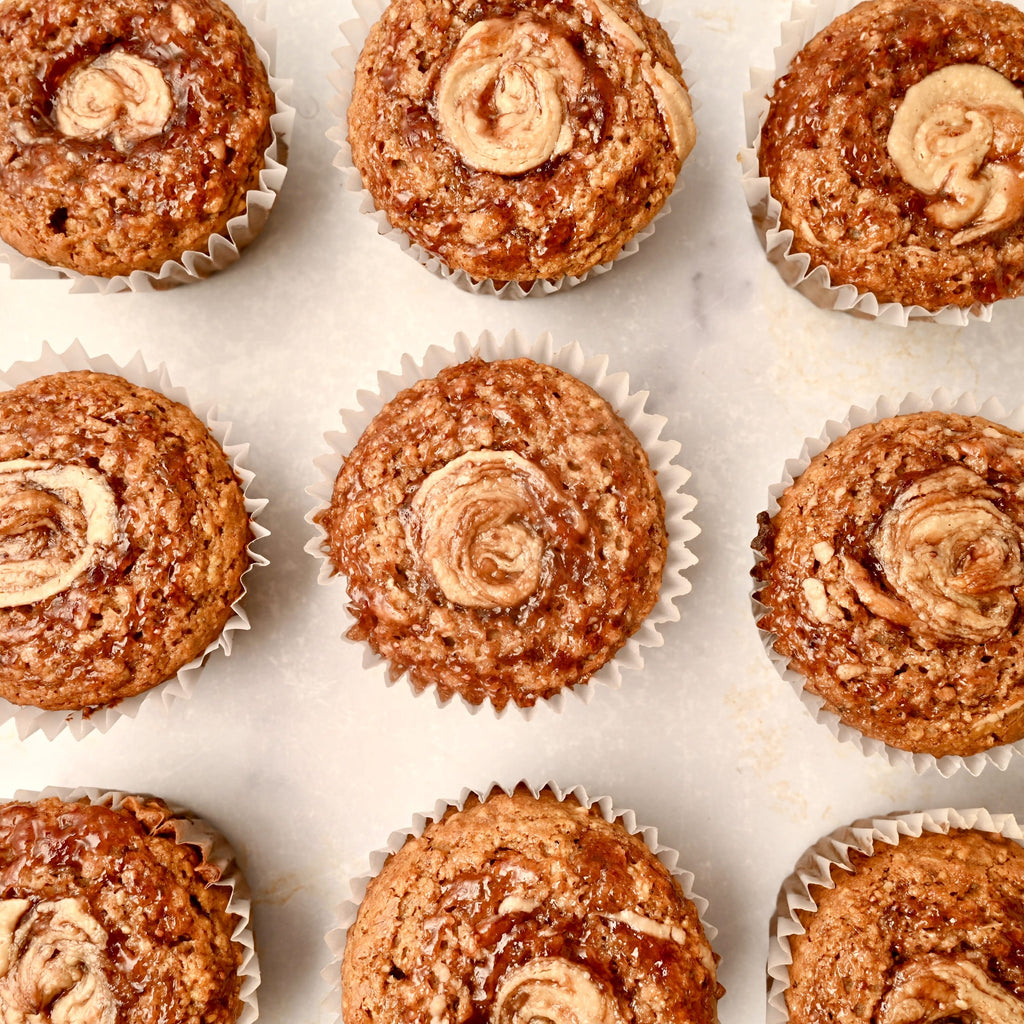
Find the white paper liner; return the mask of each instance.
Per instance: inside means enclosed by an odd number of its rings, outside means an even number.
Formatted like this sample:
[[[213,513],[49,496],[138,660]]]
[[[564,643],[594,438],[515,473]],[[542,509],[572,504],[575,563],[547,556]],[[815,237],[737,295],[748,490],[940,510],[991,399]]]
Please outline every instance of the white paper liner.
[[[963,809],[943,808],[861,820],[841,828],[822,838],[801,856],[793,873],[785,880],[779,893],[775,917],[772,922],[767,967],[769,982],[767,1024],[785,1024],[790,1020],[784,996],[789,985],[789,970],[792,960],[789,937],[805,932],[796,911],[816,911],[817,905],[812,891],[813,887],[835,888],[831,873],[832,865],[850,871],[850,851],[871,855],[879,843],[897,844],[903,837],[919,837],[926,832],[948,833],[951,829],[972,829],[997,833],[1018,843],[1024,843],[1024,835],[1013,814],[992,814],[983,808]]]
[[[1024,405],[1009,412],[994,398],[979,404],[974,394],[965,393],[957,397],[942,387],[926,399],[912,393],[900,401],[890,397],[880,397],[871,408],[852,407],[842,421],[829,420],[819,437],[805,439],[799,458],[786,461],[783,479],[769,488],[768,515],[773,518],[779,510],[779,500],[788,487],[806,470],[813,458],[852,429],[893,416],[926,411],[937,411],[982,417],[1024,433]],[[911,767],[918,775],[933,768],[943,777],[949,777],[962,769],[976,777],[990,764],[1004,771],[1016,754],[1024,754],[1024,740],[1002,745],[970,756],[948,755],[938,758],[928,753],[916,753],[893,747],[842,722],[835,713],[825,708],[823,699],[804,690],[805,676],[788,667],[787,659],[774,650],[775,635],[758,627],[761,641],[773,665],[783,679],[791,685],[803,704],[818,722],[824,724],[839,741],[853,743],[863,754],[883,756],[892,766]],[[755,582],[750,596],[755,622],[769,610],[756,596],[765,584]],[[760,553],[755,553],[755,565],[763,559]]]
[[[464,271],[451,268],[439,257],[413,242],[403,230],[392,227],[385,212],[376,209],[372,195],[363,186],[359,171],[355,168],[348,138],[347,113],[354,86],[355,68],[370,31],[389,5],[390,0],[352,0],[358,17],[343,23],[339,28],[349,44],[332,52],[339,69],[330,73],[329,78],[336,91],[329,103],[329,110],[338,121],[325,134],[340,149],[333,162],[342,172],[346,191],[360,193],[360,213],[371,216],[375,221],[378,233],[398,244],[402,250],[431,272],[450,281],[464,291],[497,296],[506,299],[519,299],[549,294],[573,287],[608,271],[619,261],[636,253],[641,242],[654,233],[656,222],[671,211],[671,194],[650,223],[631,238],[614,259],[595,266],[580,276],[567,276],[554,280],[541,279],[525,285],[512,281],[502,283],[489,279],[477,280]],[[679,24],[671,21],[662,23],[677,53],[694,110],[700,106],[693,94],[694,77],[684,66],[690,50],[676,41]],[[650,0],[641,4],[646,15],[660,21],[661,0]],[[684,161],[673,189],[672,196],[683,188]]]
[[[344,431],[329,431],[324,436],[331,451],[314,460],[322,478],[306,490],[318,503],[305,517],[316,533],[304,549],[320,561],[319,584],[345,587],[345,576],[336,573],[323,546],[327,535],[314,518],[330,504],[334,483],[347,454],[386,403],[419,380],[435,377],[442,370],[478,356],[488,362],[523,357],[556,367],[589,385],[611,405],[639,439],[647,454],[664,499],[669,543],[658,601],[641,626],[612,657],[584,683],[565,688],[525,709],[511,701],[499,712],[488,700],[476,706],[458,695],[443,701],[434,685],[420,691],[406,678],[410,692],[418,697],[431,692],[438,707],[457,702],[472,715],[487,707],[498,719],[512,713],[529,720],[541,706],[560,714],[570,696],[587,704],[592,700],[596,684],[619,689],[622,668],[642,669],[642,649],[664,644],[659,627],[681,617],[675,601],[693,588],[683,574],[698,561],[687,546],[701,531],[689,517],[697,500],[681,490],[692,474],[676,462],[681,444],[660,438],[667,418],[644,411],[649,392],[630,393],[627,373],[607,374],[608,357],[586,357],[577,341],[555,350],[552,335],[546,332],[531,344],[519,331],[512,331],[502,340],[485,331],[475,343],[462,333],[455,336],[453,350],[431,345],[420,364],[407,354],[403,356],[401,374],[378,373],[379,392],[359,391],[356,396],[361,408],[341,410]],[[389,663],[374,652],[368,643],[343,637],[345,641],[362,647],[364,669],[382,672],[389,686],[399,680],[390,673]],[[346,608],[343,615],[350,626],[354,621]]]
[[[11,279],[42,279],[71,281],[70,293],[111,293],[127,291],[154,291],[205,278],[237,261],[241,250],[261,232],[285,179],[287,153],[296,111],[288,102],[292,82],[273,75],[276,44],[276,30],[266,23],[266,0],[232,0],[231,6],[253,40],[258,55],[268,71],[269,86],[275,97],[275,113],[270,117],[271,139],[264,153],[264,166],[259,175],[258,188],[247,191],[245,212],[230,219],[225,226],[226,233],[212,234],[204,251],[188,250],[178,259],[165,261],[158,271],[134,271],[127,275],[108,277],[82,274],[72,269],[55,267],[41,260],[24,256],[10,245],[0,241],[0,264],[7,262]]]
[[[164,801],[175,814],[183,816],[173,820],[176,843],[197,847],[204,861],[219,869],[221,877],[217,883],[231,889],[226,909],[239,919],[230,939],[242,949],[242,959],[238,972],[241,982],[239,995],[242,1005],[236,1024],[253,1024],[259,1017],[257,994],[261,976],[251,924],[251,895],[232,848],[225,837],[208,822],[177,805]],[[54,796],[68,803],[87,798],[91,804],[106,806],[117,809],[128,796],[144,797],[149,795],[82,787],[76,788],[48,787],[39,792],[19,790],[9,800],[15,802],[33,802]]]
[[[775,70],[752,68],[750,72],[751,89],[743,95],[746,147],[740,151],[743,190],[756,227],[769,259],[777,268],[784,281],[822,308],[834,309],[877,320],[882,323],[905,326],[912,320],[964,326],[973,318],[987,322],[991,320],[993,304],[976,303],[967,308],[948,305],[935,311],[893,302],[881,302],[871,293],[861,292],[853,285],[832,285],[828,270],[823,266],[812,267],[809,255],[793,250],[794,233],[781,228],[781,205],[770,193],[770,180],[759,173],[760,132],[769,111],[769,99],[777,79],[786,73],[794,57],[813,37],[836,17],[855,7],[860,0],[821,0],[817,3],[794,0],[790,21],[782,23],[781,45],[774,50]]]
[[[590,797],[582,785],[564,789],[551,780],[536,786],[525,780],[518,780],[509,786],[495,781],[481,789],[463,788],[456,800],[437,800],[432,811],[415,814],[411,826],[389,834],[386,846],[370,853],[366,871],[347,880],[348,896],[339,906],[336,915],[339,924],[327,933],[325,941],[332,958],[320,974],[331,988],[323,998],[321,1020],[325,1024],[341,1021],[341,967],[348,930],[354,922],[370,881],[380,872],[389,856],[401,849],[407,839],[421,836],[430,823],[439,820],[453,807],[461,811],[470,797],[474,795],[482,801],[498,791],[510,796],[522,784],[537,798],[543,790],[550,790],[560,802],[572,796],[585,808],[597,807],[602,817],[609,822],[619,821],[629,834],[640,836],[648,848],[670,872],[687,898],[695,905],[703,929],[709,944],[717,937],[717,929],[706,921],[708,901],[693,891],[694,877],[692,872],[678,867],[679,852],[658,842],[657,828],[638,825],[634,811],[615,808],[610,796]]]
[[[172,386],[165,363],[149,370],[140,352],[125,366],[106,356],[91,357],[76,340],[65,352],[59,354],[45,342],[38,360],[18,362],[5,372],[0,372],[0,391],[7,390],[36,377],[72,370],[89,370],[117,375],[158,392],[192,410],[223,449],[228,461],[241,483],[252,534],[247,550],[249,565],[242,575],[242,594],[232,606],[232,612],[219,636],[197,657],[180,669],[176,675],[144,692],[115,704],[77,711],[51,710],[16,705],[0,698],[0,725],[12,719],[22,740],[40,729],[50,740],[66,729],[78,740],[95,730],[104,733],[120,718],[136,716],[144,702],[160,700],[165,713],[177,698],[190,698],[207,658],[218,648],[230,655],[234,631],[250,629],[250,625],[242,604],[247,589],[245,579],[254,566],[268,564],[267,559],[254,550],[255,543],[270,535],[269,531],[255,520],[268,502],[249,493],[254,474],[243,465],[249,450],[249,444],[228,444],[231,422],[218,419],[216,406],[210,402],[193,403],[184,388]]]

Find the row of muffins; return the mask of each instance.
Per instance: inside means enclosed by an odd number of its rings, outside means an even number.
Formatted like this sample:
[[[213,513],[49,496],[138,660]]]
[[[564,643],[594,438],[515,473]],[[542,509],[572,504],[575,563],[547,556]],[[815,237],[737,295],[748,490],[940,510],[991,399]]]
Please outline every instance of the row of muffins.
[[[676,450],[622,378],[606,378],[604,360],[586,361],[577,345],[555,352],[548,337],[531,346],[515,333],[500,343],[486,334],[475,348],[464,336],[453,354],[437,348],[353,419],[320,465],[325,481],[310,490],[323,504],[308,517],[320,530],[307,549],[322,558],[322,580],[338,572],[347,578],[352,639],[366,643],[368,664],[382,658],[392,680],[406,674],[414,689],[500,710],[590,692],[589,679],[618,680],[617,655],[661,642],[657,626],[678,616],[674,601],[689,589],[682,574],[694,560],[686,545],[697,532]],[[832,715],[869,750],[977,771],[992,761],[1004,764],[1024,732],[1024,673],[1020,668],[1024,435],[996,421],[1002,410],[936,394],[934,402],[910,400],[835,425],[776,490],[776,506],[761,516],[755,573],[758,622],[775,662]],[[80,728],[161,683],[197,671],[206,655],[247,624],[238,607],[262,501],[247,496],[221,445],[186,406],[110,373],[97,373],[80,347],[46,363],[81,368],[40,378],[31,364],[18,364],[21,383],[0,395],[3,518],[2,691],[23,730],[63,727],[71,710]],[[628,421],[600,393],[607,389]]]
[[[575,1021],[714,1024],[721,995],[711,929],[690,874],[676,867],[676,855],[607,799],[592,801],[584,791],[521,785],[444,800],[379,853],[369,875],[352,883],[354,900],[342,906],[339,926],[326,937],[335,960],[324,971],[332,986],[326,1011],[346,1024],[413,1019],[570,1024]],[[259,976],[245,884],[228,844],[210,824],[155,797],[80,790],[25,794],[0,806],[0,1013],[7,1019],[144,1023],[169,1019],[248,1024],[256,1019]],[[770,1019],[805,1024],[841,1019],[887,1022],[950,1019],[1015,1021],[1024,1010],[1024,981],[1020,961],[1024,915],[1024,834],[1012,816],[949,809],[863,820],[823,838],[805,854],[780,890],[768,961]]]
[[[428,8],[393,0],[374,25],[350,30],[361,52],[351,80],[343,73],[341,156],[384,218],[429,264],[469,287],[521,294],[575,282],[614,260],[661,210],[696,139],[691,107],[678,58],[662,26],[630,0],[527,4],[492,12],[443,0]],[[885,315],[958,318],[965,309],[982,316],[992,301],[1018,294],[1024,184],[1024,55],[1021,11],[996,0],[869,0],[822,26],[805,17],[803,48],[781,79],[749,97],[745,187],[768,249],[790,281],[825,304]],[[24,254],[84,275],[124,279],[136,271],[167,283],[210,272],[254,235],[280,187],[290,118],[242,24],[220,0],[111,0],[82,20],[55,3],[51,17],[68,28],[50,37],[30,3],[7,5],[0,27],[4,93],[17,99],[0,116],[0,236]]]

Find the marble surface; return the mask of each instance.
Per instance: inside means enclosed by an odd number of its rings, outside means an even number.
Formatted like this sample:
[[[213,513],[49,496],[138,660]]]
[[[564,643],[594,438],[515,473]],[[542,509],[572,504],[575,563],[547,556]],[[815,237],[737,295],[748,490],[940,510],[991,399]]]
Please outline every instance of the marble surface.
[[[723,1024],[763,1020],[768,927],[779,885],[800,853],[823,833],[864,815],[944,805],[1024,813],[1024,757],[978,776],[914,774],[839,743],[810,716],[768,662],[753,627],[748,595],[754,522],[785,462],[829,420],[882,394],[928,393],[940,386],[1018,405],[1024,384],[1022,304],[1002,304],[989,325],[891,327],[819,309],[785,286],[764,257],[744,204],[737,154],[744,143],[741,104],[750,66],[768,64],[789,6],[781,0],[667,0],[662,17],[680,23],[701,133],[670,212],[637,255],[579,289],[517,303],[467,294],[424,271],[377,232],[332,167],[328,75],[352,1],[272,0],[267,17],[279,27],[278,72],[293,79],[298,113],[286,186],[263,234],[235,267],[199,284],[159,294],[71,295],[62,283],[0,279],[0,363],[37,357],[44,339],[61,350],[78,337],[91,353],[166,363],[172,379],[198,399],[215,398],[237,441],[247,441],[271,537],[260,546],[271,563],[253,575],[247,606],[253,628],[209,661],[192,699],[163,712],[154,704],[100,736],[19,739],[11,725],[0,729],[0,790],[82,785],[151,791],[192,807],[219,825],[236,845],[254,891],[254,923],[263,970],[262,1019],[276,1024],[332,1020],[321,971],[330,957],[324,940],[349,879],[395,828],[465,787],[526,778],[610,795],[679,852],[709,904],[726,994],[719,1008]],[[680,441],[702,534],[691,545],[700,562],[687,573],[693,588],[641,672],[625,672],[622,688],[525,720],[437,705],[363,668],[360,649],[341,641],[343,588],[317,585],[317,563],[304,550],[314,460],[360,389],[375,389],[377,370],[398,370],[401,355],[489,330],[500,336],[513,329],[605,354],[667,421],[665,434]]]

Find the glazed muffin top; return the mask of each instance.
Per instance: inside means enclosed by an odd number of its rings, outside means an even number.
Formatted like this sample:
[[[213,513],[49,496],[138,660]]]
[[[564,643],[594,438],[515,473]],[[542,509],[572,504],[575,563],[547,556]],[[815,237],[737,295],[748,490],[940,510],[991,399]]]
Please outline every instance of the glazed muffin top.
[[[48,1020],[88,1024],[180,1024],[202,1021],[211,1024],[232,1024],[239,1016],[241,947],[231,940],[238,918],[227,909],[231,890],[220,882],[221,869],[206,860],[199,847],[175,839],[183,820],[157,799],[128,797],[116,808],[83,800],[66,802],[54,797],[35,802],[0,805],[0,1017],[5,1021]]]
[[[968,755],[1024,737],[1024,615],[1024,435],[980,417],[924,411],[853,428],[818,455],[782,496],[774,518],[764,514],[755,547],[764,557],[753,572],[765,585],[756,596],[768,608],[759,624],[773,635],[775,648],[844,722],[897,748],[926,753]]]
[[[642,445],[608,403],[588,386],[556,368],[525,359],[485,362],[477,359],[447,369],[402,391],[378,414],[342,464],[329,507],[318,515],[334,570],[346,574],[355,624],[348,635],[368,642],[419,687],[435,685],[444,700],[456,692],[472,703],[528,705],[589,678],[635,631],[656,603],[667,549],[664,502]]]
[[[877,298],[936,310],[948,305],[967,307],[1021,294],[1024,284],[1024,11],[992,0],[871,0],[838,17],[808,43],[775,86],[760,143],[760,166],[782,208],[781,225],[794,231],[794,248],[828,269],[833,284],[851,284]]]
[[[211,235],[223,232],[228,220],[245,211],[245,190],[256,188],[271,135],[269,119],[275,107],[265,68],[243,26],[222,0],[96,0],[85,6],[77,0],[6,0],[0,7],[0,174],[0,237],[25,255],[86,274],[113,276],[139,270],[153,271],[188,250],[204,250]]]
[[[816,887],[811,891],[818,909],[798,912],[805,932],[789,937],[792,959],[786,996],[790,1024],[824,1024],[837,1021],[888,1024],[948,1020],[1018,1021],[1024,1009],[1024,848],[996,834],[972,830],[952,830],[949,834],[926,832],[919,837],[902,837],[896,846],[878,842],[871,857],[856,851],[851,854],[852,871],[832,867],[833,888]]]
[[[111,375],[82,371],[37,378],[0,395],[0,696],[12,702],[50,709],[79,709],[109,704],[144,691],[173,675],[217,638],[242,592],[241,576],[248,565],[249,524],[241,487],[219,445],[190,409],[156,392]]]
[[[513,0],[481,4],[471,0],[393,0],[370,34],[359,60],[347,124],[354,162],[378,208],[422,247],[473,278],[524,282],[580,274],[616,256],[626,241],[649,222],[667,199],[696,135],[679,62],[664,29],[630,0]]]
[[[344,1024],[380,1021],[441,1019],[509,1024],[539,1019],[561,1022],[581,1020],[619,1024],[712,1024],[721,990],[716,981],[716,962],[694,906],[641,839],[570,797],[560,802],[547,790],[537,798],[521,787],[513,796],[495,792],[482,803],[473,797],[462,811],[453,809],[390,857],[370,886],[347,938],[342,969]]]

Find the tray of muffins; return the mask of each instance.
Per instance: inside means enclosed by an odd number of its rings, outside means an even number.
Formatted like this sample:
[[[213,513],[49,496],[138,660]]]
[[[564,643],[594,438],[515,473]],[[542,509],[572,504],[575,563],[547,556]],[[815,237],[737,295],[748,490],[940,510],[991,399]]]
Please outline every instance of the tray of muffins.
[[[0,1022],[67,1024],[463,1022],[1010,1024],[1024,1020],[1024,333],[1024,4],[984,0],[891,0],[700,4],[687,0],[355,0],[341,4],[229,0],[6,0],[0,10]]]

